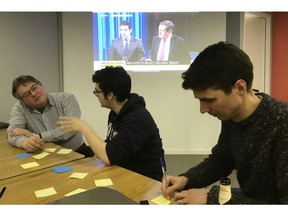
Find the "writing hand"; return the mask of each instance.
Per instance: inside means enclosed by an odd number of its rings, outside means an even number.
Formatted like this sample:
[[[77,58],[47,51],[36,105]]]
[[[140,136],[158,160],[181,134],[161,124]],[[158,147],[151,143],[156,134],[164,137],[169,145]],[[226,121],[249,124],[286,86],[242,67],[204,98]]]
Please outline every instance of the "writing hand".
[[[166,178],[167,179],[163,179],[161,187],[162,193],[166,198],[172,199],[177,191],[181,191],[186,186],[187,182],[187,178],[183,176],[178,177],[174,176],[171,176],[167,175]]]
[[[43,150],[44,148],[44,144],[45,144],[44,140],[38,137],[34,136],[31,136],[25,140],[21,145],[21,148],[25,150],[27,152],[38,152]]]

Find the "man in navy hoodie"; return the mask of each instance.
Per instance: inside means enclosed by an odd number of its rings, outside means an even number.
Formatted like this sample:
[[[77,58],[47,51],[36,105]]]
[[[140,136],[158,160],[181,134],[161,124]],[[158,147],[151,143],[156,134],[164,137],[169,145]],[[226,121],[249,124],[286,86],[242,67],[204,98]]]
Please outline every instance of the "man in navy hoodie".
[[[101,106],[111,110],[108,117],[108,127],[107,136],[105,140],[99,137],[91,127],[84,121],[74,117],[61,117],[59,122],[63,130],[67,132],[76,131],[82,133],[97,157],[101,159],[106,165],[118,165],[156,180],[161,181],[163,175],[161,167],[160,158],[162,159],[164,168],[166,167],[164,156],[164,152],[161,138],[159,134],[159,130],[150,113],[146,108],[144,98],[135,93],[131,93],[131,78],[124,68],[120,66],[108,66],[100,70],[98,70],[92,75],[92,80],[95,84],[95,89],[93,92],[98,99]]]

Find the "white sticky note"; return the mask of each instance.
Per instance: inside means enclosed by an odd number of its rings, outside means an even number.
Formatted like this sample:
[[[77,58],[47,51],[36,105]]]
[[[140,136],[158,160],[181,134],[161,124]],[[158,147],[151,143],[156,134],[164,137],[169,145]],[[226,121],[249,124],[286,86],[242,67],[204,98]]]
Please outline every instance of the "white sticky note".
[[[68,196],[76,195],[75,194],[81,193],[88,190],[85,189],[79,188],[69,193],[65,194],[66,198]]]
[[[88,174],[89,173],[83,173],[75,172],[68,177],[69,178],[74,178],[81,179],[85,178]]]
[[[56,148],[45,148],[44,151],[52,153],[56,151]]]
[[[72,152],[72,149],[61,149],[56,153],[59,154],[68,154]]]
[[[111,179],[109,178],[105,179],[102,179],[94,180],[94,182],[97,187],[104,186],[108,186],[113,185],[113,183]]]
[[[51,153],[45,152],[43,151],[42,153],[32,156],[33,158],[37,159],[41,159],[49,155]]]
[[[40,165],[36,162],[31,162],[29,163],[19,165],[24,169],[32,168]]]
[[[34,192],[37,198],[38,197],[45,197],[50,196],[56,194],[57,194],[57,193],[54,188],[55,187],[52,187],[48,188],[40,190],[34,191]]]
[[[159,196],[151,200],[153,202],[160,205],[167,205],[171,203],[171,200],[168,199],[162,195]]]

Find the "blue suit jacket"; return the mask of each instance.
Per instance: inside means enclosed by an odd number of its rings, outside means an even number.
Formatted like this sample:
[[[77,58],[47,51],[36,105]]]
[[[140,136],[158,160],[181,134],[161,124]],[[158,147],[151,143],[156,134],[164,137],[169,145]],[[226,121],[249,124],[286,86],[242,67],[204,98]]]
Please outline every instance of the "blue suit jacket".
[[[141,59],[141,57],[145,57],[145,53],[143,45],[142,40],[139,39],[134,37],[131,37],[129,42],[128,57],[128,61],[140,61]],[[121,37],[114,39],[111,44],[110,48],[108,52],[108,59],[109,61],[122,60],[122,58],[124,55],[124,47],[123,42]]]
[[[190,56],[187,48],[187,44],[185,43],[184,39],[178,36],[174,35],[172,35],[170,42],[170,48],[168,61],[179,61],[180,64],[190,64],[191,62]],[[157,55],[161,40],[158,36],[155,36],[152,40],[152,44],[150,52],[150,59],[153,61],[157,61]]]

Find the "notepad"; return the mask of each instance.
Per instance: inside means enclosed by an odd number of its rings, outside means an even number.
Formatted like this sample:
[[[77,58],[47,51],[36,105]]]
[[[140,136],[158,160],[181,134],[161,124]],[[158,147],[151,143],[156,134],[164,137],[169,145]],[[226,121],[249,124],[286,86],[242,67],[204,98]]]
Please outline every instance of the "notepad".
[[[111,179],[109,178],[105,179],[102,179],[94,180],[95,185],[98,187],[104,186],[108,186],[113,185],[113,183]]]
[[[162,195],[161,195],[157,197],[156,197],[153,199],[151,201],[157,204],[162,205],[167,205],[171,203],[171,200],[170,200],[166,198]]]
[[[56,173],[60,173],[67,172],[72,170],[72,167],[68,166],[58,166],[60,167],[52,168],[52,171]]]
[[[29,163],[19,165],[24,169],[32,168],[40,165],[36,162],[31,162]]]
[[[20,153],[22,154],[19,154],[15,157],[18,158],[27,158],[31,156],[31,153]]]
[[[33,156],[33,158],[37,159],[41,159],[49,155],[49,153],[47,152],[43,152],[39,154]]]
[[[83,173],[75,172],[68,177],[68,178],[72,178],[83,179],[89,174],[87,173]]]
[[[44,151],[52,153],[55,152],[56,148],[45,148]]]
[[[61,149],[56,153],[59,154],[68,154],[72,152],[72,149]]]
[[[34,191],[34,192],[37,198],[38,197],[45,197],[50,196],[56,194],[57,194],[57,193],[54,188],[55,187],[50,187],[45,189]]]

